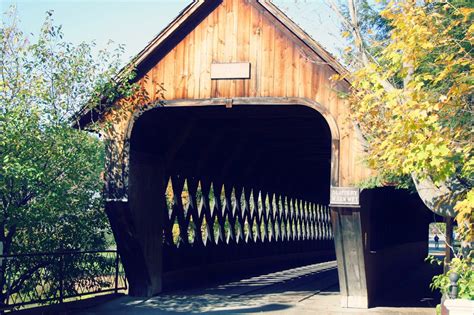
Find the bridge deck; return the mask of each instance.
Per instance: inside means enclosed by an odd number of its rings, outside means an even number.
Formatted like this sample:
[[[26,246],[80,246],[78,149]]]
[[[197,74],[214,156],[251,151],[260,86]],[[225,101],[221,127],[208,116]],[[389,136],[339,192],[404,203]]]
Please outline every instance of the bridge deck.
[[[125,296],[79,312],[76,314],[194,314],[198,313],[215,314],[356,314],[435,314],[434,308],[430,307],[379,307],[366,310],[343,309],[338,306],[340,302],[336,263],[332,261],[295,268],[239,280],[223,284],[218,284],[206,287],[175,291],[166,293],[147,299],[129,297]],[[429,301],[423,306],[430,306]]]

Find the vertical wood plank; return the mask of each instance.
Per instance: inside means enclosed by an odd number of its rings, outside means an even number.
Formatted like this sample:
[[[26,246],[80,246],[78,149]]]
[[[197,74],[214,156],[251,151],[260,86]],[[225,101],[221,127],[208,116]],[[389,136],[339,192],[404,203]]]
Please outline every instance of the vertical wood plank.
[[[180,87],[182,92],[181,97],[182,99],[191,98],[190,93],[191,89],[191,95],[194,88],[194,84],[192,75],[194,68],[194,43],[193,41],[195,32],[191,32],[188,36],[185,37],[186,43],[183,47],[183,53],[181,85]]]
[[[338,113],[339,108],[337,100],[338,98],[335,93],[333,89],[333,83],[330,79],[334,74],[334,73],[329,67],[325,66],[324,68],[323,66],[323,73],[322,78],[324,83],[323,84],[322,88],[325,94],[325,103],[329,108],[329,109],[333,115],[336,119],[340,119],[339,116],[339,111]]]
[[[273,69],[274,47],[274,36],[275,30],[273,26],[265,18],[262,29],[262,45],[263,43],[262,61],[261,65],[262,65],[261,79],[262,85],[262,96],[271,96],[273,89]]]
[[[219,21],[219,49],[222,50],[222,54],[220,58],[220,62],[232,62],[232,54],[234,49],[233,30],[233,21],[232,0],[224,0],[222,7],[222,16]],[[231,80],[218,80],[219,92],[219,97],[229,97],[231,88]]]
[[[161,99],[162,99],[164,93],[163,89],[164,81],[164,65],[163,63],[159,63],[155,68],[155,91],[156,95],[153,97],[155,97],[154,101]]]
[[[206,31],[206,26],[207,24],[205,20],[200,24],[199,24],[195,31],[193,42],[194,46],[194,53],[191,57],[192,62],[193,66],[193,70],[194,88],[192,92],[192,98],[196,98],[196,99],[200,97],[200,89],[201,67],[203,64],[201,60],[205,55],[202,50],[206,46],[201,44],[202,37],[202,33]]]
[[[284,96],[284,93],[282,93],[282,86],[284,79],[283,75],[284,73],[284,61],[282,57],[282,51],[284,48],[284,41],[282,33],[279,31],[275,31],[274,50],[274,54],[273,75],[274,79],[273,92],[274,96]]]
[[[240,62],[237,55],[239,42],[238,41],[238,19],[239,3],[242,0],[230,0],[231,4],[228,9],[228,17],[230,13],[230,17],[228,20],[229,26],[231,30],[229,34],[231,35],[227,38],[231,41],[227,45],[231,46],[230,53],[230,62]],[[237,80],[230,80],[229,93],[226,97],[235,97],[236,93],[236,88]]]
[[[140,85],[144,88],[146,92],[148,97],[151,98],[153,94],[152,74],[150,70],[140,81]],[[145,100],[146,102],[151,101],[149,100]]]
[[[304,91],[303,93],[304,97],[312,98],[312,87],[313,83],[312,78],[312,63],[305,54],[304,61],[304,65],[303,70],[304,68],[303,79]]]
[[[196,65],[199,63],[195,61],[195,56],[200,56],[195,53],[195,36],[199,36],[199,26],[195,30],[188,35],[188,45],[186,48],[187,53],[185,57],[186,61],[186,75],[184,85],[184,91],[183,98],[194,98],[195,79],[196,77],[195,73],[199,73],[199,70],[196,71]]]
[[[261,12],[252,6],[251,14],[251,18],[252,22],[250,48],[254,66],[253,77],[250,88],[250,96],[253,97],[260,96],[261,82],[261,74],[262,70],[261,59],[261,48],[262,16]]]
[[[282,92],[284,92],[284,96],[288,97],[291,93],[292,87],[293,82],[291,81],[292,75],[292,46],[290,41],[286,40],[285,39],[285,43],[283,52],[282,56],[281,56],[284,61],[284,83],[282,87]]]
[[[155,96],[157,91],[156,80],[157,82],[157,73],[158,67],[155,67],[151,69],[149,73],[150,73],[150,77],[151,85],[149,93],[150,99],[151,102],[155,100]]]
[[[222,62],[223,52],[221,48],[220,41],[220,37],[219,33],[223,31],[219,30],[223,27],[219,21],[222,19],[222,11],[223,9],[221,4],[213,13],[214,17],[214,25],[212,45],[212,63],[218,62]],[[211,97],[215,98],[220,96],[218,90],[219,86],[219,80],[211,80]]]
[[[182,99],[184,95],[185,77],[186,76],[185,71],[185,67],[187,63],[185,56],[185,47],[187,47],[188,41],[186,37],[182,42],[182,44],[176,47],[175,62],[175,74],[174,80],[175,84],[175,97],[178,99]]]
[[[176,49],[172,49],[165,58],[164,63],[163,61],[164,69],[164,80],[166,92],[165,93],[166,99],[170,100],[175,98],[174,88],[175,66],[175,59]]]
[[[237,62],[249,62],[250,34],[250,9],[248,3],[245,1],[238,1],[237,4],[239,8],[237,14]],[[251,80],[253,75],[252,73],[253,69],[251,64],[251,79],[249,80],[238,80],[236,83],[236,87],[235,96],[239,97],[243,97],[247,95],[250,81]]]
[[[211,98],[211,87],[210,70],[210,66],[213,60],[213,44],[215,28],[215,10],[205,20],[205,29],[202,33],[200,45],[205,46],[202,49],[201,61],[200,88],[200,98]]]
[[[218,9],[218,34],[217,53],[218,57],[217,62],[229,62],[232,48],[230,44],[226,45],[228,41],[226,37],[228,33],[231,29],[229,21],[227,20],[231,14],[228,15],[228,7],[230,4],[228,0],[224,0],[222,4]],[[217,97],[225,97],[229,94],[230,82],[227,80],[215,80],[217,83]]]
[[[297,48],[295,49],[296,55],[296,63],[297,61],[296,68],[296,78],[295,80],[296,84],[296,88],[295,95],[298,97],[304,97],[305,87],[304,77],[305,67],[306,63],[303,55],[301,54],[303,53],[301,48]]]

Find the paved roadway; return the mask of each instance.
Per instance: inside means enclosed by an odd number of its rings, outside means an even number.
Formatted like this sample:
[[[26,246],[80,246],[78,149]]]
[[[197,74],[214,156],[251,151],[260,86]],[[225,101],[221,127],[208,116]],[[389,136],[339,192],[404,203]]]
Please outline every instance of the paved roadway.
[[[428,241],[429,243],[429,247],[428,251],[429,255],[438,256],[444,256],[445,254],[445,239],[443,235],[438,235],[439,237],[438,248],[436,248],[436,245],[434,239],[434,234],[431,234],[430,232]]]
[[[316,314],[318,315],[355,314],[393,315],[398,314],[435,314],[434,301],[428,298],[424,301],[416,297],[419,307],[379,307],[366,310],[343,309],[339,307],[340,298],[337,277],[336,261],[295,268],[244,279],[224,284],[220,284],[207,287],[176,291],[165,293],[155,297],[146,299],[123,296],[75,313],[79,315],[102,314],[164,314],[168,315],[201,314]]]

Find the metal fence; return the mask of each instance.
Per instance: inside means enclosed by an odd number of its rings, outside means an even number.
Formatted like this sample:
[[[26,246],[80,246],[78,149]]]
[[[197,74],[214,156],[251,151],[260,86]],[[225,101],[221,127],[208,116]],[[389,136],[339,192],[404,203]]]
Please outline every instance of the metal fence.
[[[87,295],[95,295],[105,293],[114,293],[128,289],[124,271],[121,263],[119,253],[115,250],[107,250],[105,251],[79,251],[36,253],[5,255],[0,255],[0,312],[17,309],[28,306],[38,306],[48,304],[60,303]]]

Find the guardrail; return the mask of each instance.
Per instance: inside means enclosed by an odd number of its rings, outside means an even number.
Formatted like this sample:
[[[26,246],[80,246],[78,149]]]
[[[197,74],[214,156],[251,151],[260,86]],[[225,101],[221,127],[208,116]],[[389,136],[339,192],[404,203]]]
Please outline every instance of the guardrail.
[[[82,251],[50,252],[6,255],[0,255],[0,312],[16,310],[21,308],[51,304],[62,303],[66,300],[78,299],[83,296],[118,292],[127,289],[127,283],[118,252],[114,250],[107,250],[103,251]]]

